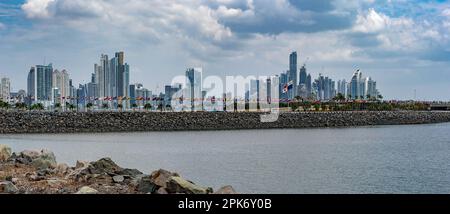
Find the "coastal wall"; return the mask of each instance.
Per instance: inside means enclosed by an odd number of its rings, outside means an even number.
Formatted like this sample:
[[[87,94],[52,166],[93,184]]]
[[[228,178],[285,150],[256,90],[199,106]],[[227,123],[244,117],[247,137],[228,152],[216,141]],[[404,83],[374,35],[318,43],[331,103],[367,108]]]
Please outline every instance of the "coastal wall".
[[[196,130],[219,130],[252,129],[297,128],[328,127],[342,127],[384,125],[418,124],[450,122],[450,112],[409,112],[405,111],[385,112],[340,112],[282,113],[277,121],[272,123],[261,123],[260,116],[264,113],[248,112],[244,113],[206,112],[182,112],[170,113],[148,112],[87,112],[83,113],[69,112],[12,112],[0,111],[0,133],[65,133],[88,132],[119,132],[142,131],[173,131]]]

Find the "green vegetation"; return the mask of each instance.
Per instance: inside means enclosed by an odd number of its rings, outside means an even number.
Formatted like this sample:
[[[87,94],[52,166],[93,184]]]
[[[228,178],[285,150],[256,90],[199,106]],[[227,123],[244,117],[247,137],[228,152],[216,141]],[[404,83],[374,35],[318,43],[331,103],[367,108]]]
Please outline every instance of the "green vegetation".
[[[33,104],[30,109],[33,110],[40,110],[38,111],[43,110],[44,110],[44,107],[42,103],[35,103],[37,104]]]

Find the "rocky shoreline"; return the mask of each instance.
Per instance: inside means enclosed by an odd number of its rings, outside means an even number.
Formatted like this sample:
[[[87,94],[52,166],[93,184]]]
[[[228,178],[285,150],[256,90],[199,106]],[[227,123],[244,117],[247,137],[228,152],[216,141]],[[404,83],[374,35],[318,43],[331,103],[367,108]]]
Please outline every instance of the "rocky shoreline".
[[[339,112],[297,112],[281,113],[275,122],[261,122],[261,116],[267,113],[249,112],[127,112],[49,112],[18,111],[12,112],[0,111],[0,134],[37,133],[73,133],[96,132],[127,132],[152,131],[222,130],[300,128],[333,127],[348,127],[382,125],[424,124],[450,122],[450,112],[430,111],[369,111],[363,112],[359,111]]]
[[[70,167],[66,164],[56,162],[56,158],[53,152],[45,150],[37,151],[23,151],[19,153],[12,153],[10,148],[4,145],[0,145],[0,194],[113,194],[236,194],[235,190],[230,186],[225,186],[216,191],[209,187],[203,187],[183,178],[177,173],[161,169],[153,172],[148,175],[135,169],[129,169],[120,167],[109,158],[103,158],[94,162],[77,161],[76,166]]]

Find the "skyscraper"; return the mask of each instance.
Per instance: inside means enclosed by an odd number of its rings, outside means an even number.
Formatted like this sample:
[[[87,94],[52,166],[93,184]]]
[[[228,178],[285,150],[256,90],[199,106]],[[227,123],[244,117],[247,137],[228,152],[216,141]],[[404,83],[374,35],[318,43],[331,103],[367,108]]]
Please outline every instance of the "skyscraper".
[[[203,104],[202,95],[202,68],[190,68],[186,70],[187,86],[187,92],[185,95],[185,99],[186,99],[190,100],[188,102],[190,105],[192,111],[201,111],[202,109],[202,102]]]
[[[312,91],[312,78],[310,74],[309,75],[308,73],[306,82],[307,94],[307,98],[310,98]]]
[[[97,85],[98,89],[98,93],[99,97],[103,98],[109,96],[110,96],[110,77],[108,55],[102,54],[100,60],[100,64],[95,64],[94,67],[94,72],[96,76]]]
[[[307,81],[308,83],[308,77],[306,69],[306,65],[303,65],[300,70],[300,77],[299,81],[298,94],[296,94],[304,99],[305,99],[309,97],[309,91]]]
[[[288,92],[284,91],[285,86],[288,84],[288,72],[284,72],[280,74],[279,81],[279,97],[281,102],[286,102],[288,98]]]
[[[0,100],[3,100],[5,102],[9,102],[11,99],[11,86],[10,79],[5,77],[3,78],[1,78],[0,85]]]
[[[53,75],[53,68],[52,63],[46,66],[42,65],[37,65],[31,68],[28,76],[28,80],[27,84],[28,88],[28,93],[34,102],[43,102],[52,101]]]
[[[337,93],[342,94],[345,98],[347,95],[347,83],[345,79],[341,80],[338,80]]]
[[[297,52],[293,52],[290,54],[289,61],[289,73],[288,77],[290,82],[292,82],[293,86],[292,90],[289,91],[288,94],[289,99],[293,99],[297,94],[298,77],[297,68]]]
[[[62,106],[65,106],[65,102],[66,98],[70,96],[70,89],[69,80],[70,80],[68,72],[65,70],[59,71],[55,69],[53,72],[52,76],[53,80],[53,84],[52,88],[57,88],[59,93],[58,102],[62,104]]]
[[[114,57],[109,60],[107,54],[102,54],[100,60],[100,64],[94,64],[95,82],[97,85],[98,91],[97,95],[101,98],[109,97],[112,98],[116,98],[113,100],[119,100],[121,97],[123,102],[121,104],[127,107],[129,107],[128,99],[123,98],[129,98],[130,94],[130,82],[130,67],[125,61],[124,56],[124,52],[116,52]]]
[[[353,75],[351,82],[350,81],[348,91],[349,93],[348,97],[349,96],[353,99],[367,99],[374,98],[378,96],[378,91],[376,87],[376,83],[375,81],[370,78],[372,77],[363,78],[361,70],[357,70]]]
[[[300,86],[301,84],[305,84],[306,86],[307,80],[307,76],[306,65],[303,65],[300,70],[300,77],[299,82]]]

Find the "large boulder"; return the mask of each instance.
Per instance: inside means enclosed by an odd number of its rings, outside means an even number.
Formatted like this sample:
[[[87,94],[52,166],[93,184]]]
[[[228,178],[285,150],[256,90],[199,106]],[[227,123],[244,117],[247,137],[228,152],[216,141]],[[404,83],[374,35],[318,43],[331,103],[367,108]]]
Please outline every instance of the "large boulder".
[[[121,171],[124,170],[109,158],[102,158],[102,159],[90,163],[88,167],[89,173],[92,174],[107,174],[113,176],[119,174],[117,173]]]
[[[57,167],[56,157],[55,156],[53,152],[46,150],[37,151],[35,150],[24,150],[26,151],[22,151],[19,155],[13,154],[10,159],[10,161],[14,161],[13,162],[22,164],[31,165],[39,169],[49,169],[49,168],[53,169]]]
[[[175,194],[179,193],[190,194],[209,194],[213,192],[212,188],[209,188],[201,187],[197,185],[178,176],[172,176],[167,184],[167,188],[164,189],[166,189],[168,193]]]
[[[11,148],[5,145],[0,145],[0,162],[6,162],[11,156]]]
[[[137,191],[143,193],[154,193],[158,190],[158,186],[154,184],[151,180],[150,176],[145,176],[140,179],[139,180],[137,187]]]
[[[151,182],[159,187],[167,188],[167,184],[173,176],[179,176],[179,174],[178,173],[170,172],[166,170],[162,169],[159,169],[159,170],[152,172],[152,174],[150,176],[150,180]]]
[[[90,187],[86,186],[85,186],[81,188],[80,188],[78,192],[74,193],[77,194],[98,194],[98,191]]]
[[[49,169],[49,168],[53,169],[57,167],[56,157],[55,156],[53,152],[46,150],[42,150],[39,156],[31,161],[31,165],[39,169]]]
[[[0,182],[0,193],[13,194],[19,193],[18,192],[19,190],[17,188],[12,182],[8,181],[3,181],[5,182]]]

